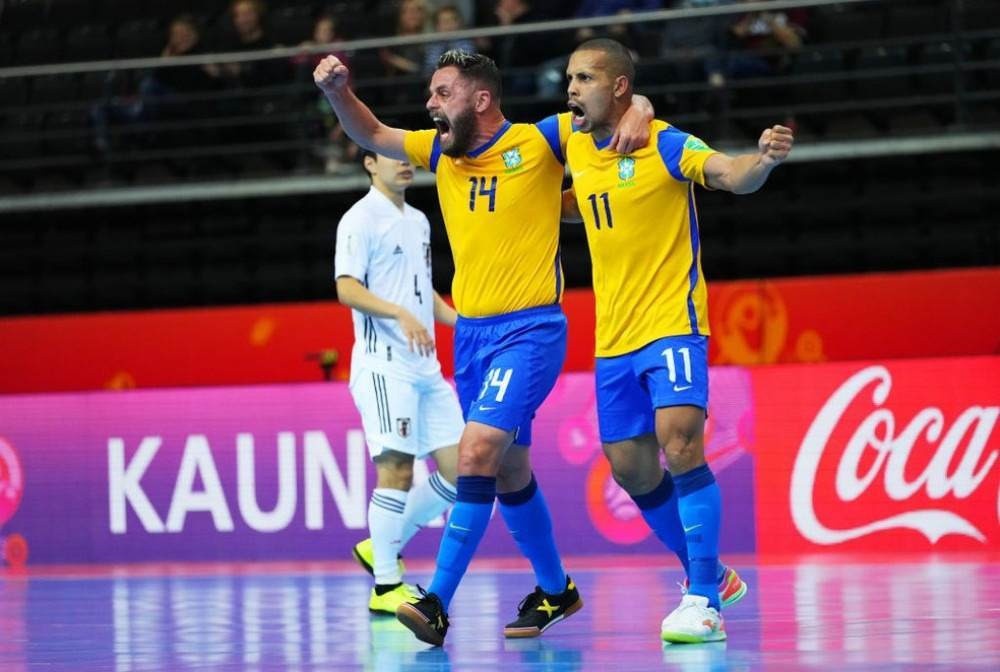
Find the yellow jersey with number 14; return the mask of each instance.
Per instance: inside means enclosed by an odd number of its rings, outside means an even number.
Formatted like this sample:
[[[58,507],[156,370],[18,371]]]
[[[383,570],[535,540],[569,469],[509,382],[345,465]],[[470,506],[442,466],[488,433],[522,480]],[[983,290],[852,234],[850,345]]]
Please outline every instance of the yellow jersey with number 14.
[[[567,144],[567,159],[573,178],[576,199],[584,221],[593,267],[593,281],[596,300],[596,356],[609,357],[630,353],[666,336],[709,333],[707,314],[707,290],[700,263],[700,246],[693,183],[704,185],[704,163],[714,151],[702,141],[659,120],[653,120],[649,144],[627,156],[620,155],[605,142],[596,142],[590,133],[573,133]]]
[[[508,121],[489,142],[459,158],[442,155],[437,130],[407,132],[404,147],[410,162],[436,173],[439,200],[455,264],[452,292],[458,314],[471,318],[509,313],[538,306],[559,303],[564,289],[559,250],[559,233],[564,156],[567,139],[571,132],[570,114],[563,113],[534,124],[512,124]]]

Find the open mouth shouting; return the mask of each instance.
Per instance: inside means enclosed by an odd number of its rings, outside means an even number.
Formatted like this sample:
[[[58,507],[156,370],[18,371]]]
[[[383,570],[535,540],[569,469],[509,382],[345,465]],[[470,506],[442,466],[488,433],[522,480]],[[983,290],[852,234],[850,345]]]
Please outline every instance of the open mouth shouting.
[[[581,127],[585,125],[587,120],[586,116],[586,112],[583,106],[578,102],[571,99],[568,103],[568,108],[572,114],[572,122],[574,126]]]
[[[446,143],[452,138],[452,128],[450,123],[444,116],[437,114],[432,114],[431,119],[437,129],[441,143]]]

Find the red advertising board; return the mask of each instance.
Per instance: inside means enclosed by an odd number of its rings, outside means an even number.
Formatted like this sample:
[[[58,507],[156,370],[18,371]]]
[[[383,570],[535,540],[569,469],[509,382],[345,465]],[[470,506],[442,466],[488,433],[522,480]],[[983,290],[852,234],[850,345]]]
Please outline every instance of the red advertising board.
[[[114,388],[313,382],[323,380],[322,360],[329,354],[332,379],[347,379],[353,333],[348,310],[333,301],[311,303],[35,317],[0,319],[0,394]],[[910,357],[936,357],[1000,353],[1000,311],[987,308],[1000,305],[1000,269],[961,270],[710,283],[711,363],[740,365]],[[563,297],[570,333],[565,371],[591,370],[593,365],[594,305],[590,290],[571,290]],[[451,330],[438,328],[439,357],[448,376],[452,369]]]
[[[998,495],[1000,487],[1000,429],[1000,357],[981,357],[832,364],[813,366],[772,366],[753,368],[758,551],[765,554],[835,551],[862,552],[1000,550]]]

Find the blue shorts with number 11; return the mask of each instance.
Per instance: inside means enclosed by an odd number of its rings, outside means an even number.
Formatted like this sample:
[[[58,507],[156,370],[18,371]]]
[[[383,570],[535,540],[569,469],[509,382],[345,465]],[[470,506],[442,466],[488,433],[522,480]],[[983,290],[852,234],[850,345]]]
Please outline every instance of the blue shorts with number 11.
[[[655,432],[654,409],[672,406],[691,405],[707,410],[708,394],[707,337],[698,335],[683,335],[661,338],[631,353],[613,357],[597,358],[595,366],[596,390],[599,429],[602,442],[616,442]]]
[[[474,421],[515,433],[515,444],[528,446],[531,442],[531,423],[535,413],[554,386],[562,367],[566,352],[567,322],[559,304],[532,308],[501,315],[479,318],[458,317],[455,333],[455,380],[459,399],[466,421]]]

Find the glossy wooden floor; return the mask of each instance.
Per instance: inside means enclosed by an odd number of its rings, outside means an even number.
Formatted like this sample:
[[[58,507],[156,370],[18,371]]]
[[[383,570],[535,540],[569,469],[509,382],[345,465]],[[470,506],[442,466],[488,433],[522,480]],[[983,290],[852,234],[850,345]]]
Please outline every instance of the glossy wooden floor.
[[[452,605],[452,627],[443,648],[431,648],[417,641],[391,617],[370,617],[366,609],[370,578],[346,562],[317,565],[212,565],[106,568],[36,568],[20,573],[0,569],[0,670],[255,670],[574,670],[939,669],[1000,670],[1000,566],[993,557],[945,561],[940,556],[892,562],[858,562],[858,557],[758,566],[748,557],[734,564],[752,588],[745,600],[725,611],[729,642],[699,646],[668,646],[659,641],[659,621],[679,601],[678,571],[647,569],[663,564],[659,557],[569,559],[567,563],[586,603],[582,611],[535,640],[504,640],[500,631],[534,581],[519,563],[481,563],[467,576]],[[409,581],[427,582],[429,565],[410,572]]]

